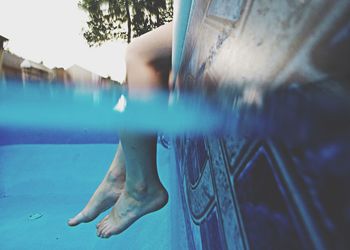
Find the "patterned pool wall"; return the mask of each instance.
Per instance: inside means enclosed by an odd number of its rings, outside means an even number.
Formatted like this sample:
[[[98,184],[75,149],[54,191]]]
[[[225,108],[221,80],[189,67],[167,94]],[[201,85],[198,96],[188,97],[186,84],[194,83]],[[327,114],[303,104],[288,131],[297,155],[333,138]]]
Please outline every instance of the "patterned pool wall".
[[[177,212],[173,224],[183,247],[193,249],[350,249],[350,198],[348,192],[350,185],[349,151],[350,147],[349,63],[350,53],[350,2],[346,0],[333,1],[327,0],[195,0],[179,2],[187,8],[191,7],[186,28],[175,34],[176,73],[175,77],[177,98],[188,92],[200,94],[229,114],[226,118],[228,126],[223,126],[226,133],[219,136],[187,135],[176,137],[173,144],[175,171],[178,186],[174,187],[179,194],[182,210]]]

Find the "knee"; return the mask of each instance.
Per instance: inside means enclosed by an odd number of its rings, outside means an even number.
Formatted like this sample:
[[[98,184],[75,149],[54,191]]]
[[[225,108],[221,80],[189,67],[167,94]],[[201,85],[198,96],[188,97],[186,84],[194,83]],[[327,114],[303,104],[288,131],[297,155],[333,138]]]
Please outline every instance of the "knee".
[[[142,50],[143,48],[139,42],[137,38],[136,38],[127,46],[125,60],[125,61],[128,68],[131,64],[132,65],[144,62],[145,64],[142,54]]]
[[[130,45],[129,43],[126,49],[125,59],[125,63],[128,65],[130,63],[134,60],[137,59],[135,58],[136,54],[134,54],[134,52],[132,48],[133,47],[131,42]]]

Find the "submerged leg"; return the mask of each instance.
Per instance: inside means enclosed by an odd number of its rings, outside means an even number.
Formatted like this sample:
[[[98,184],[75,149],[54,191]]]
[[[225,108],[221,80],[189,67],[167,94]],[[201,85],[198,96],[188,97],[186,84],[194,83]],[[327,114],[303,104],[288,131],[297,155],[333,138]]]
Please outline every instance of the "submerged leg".
[[[68,221],[68,225],[75,226],[81,223],[85,222],[89,222],[95,219],[98,215],[114,205],[117,200],[122,192],[124,188],[125,182],[125,162],[124,153],[121,145],[119,143],[117,151],[108,171],[106,175],[87,204],[84,209],[75,216]]]
[[[126,179],[125,188],[112,210],[97,226],[98,230],[97,233],[99,237],[107,238],[114,234],[117,234],[123,231],[139,218],[146,214],[160,209],[168,202],[168,194],[161,183],[157,172],[156,157],[156,152],[157,134],[137,134],[124,130],[120,132],[120,138],[125,153],[126,165]],[[129,47],[127,59],[127,78],[130,98],[141,98],[146,97],[153,92],[162,89],[167,89],[168,77],[170,68],[171,54],[172,24],[169,23],[136,39]]]

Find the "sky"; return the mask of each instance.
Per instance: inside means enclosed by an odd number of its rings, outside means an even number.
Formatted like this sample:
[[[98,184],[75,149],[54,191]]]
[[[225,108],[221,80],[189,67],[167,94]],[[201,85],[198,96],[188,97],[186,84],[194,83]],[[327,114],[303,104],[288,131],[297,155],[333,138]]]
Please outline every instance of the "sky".
[[[57,67],[67,68],[75,64],[91,71],[105,77],[110,76],[115,80],[122,81],[125,75],[125,66],[124,62],[126,42],[120,41],[106,42],[102,46],[90,48],[84,38],[82,29],[86,26],[87,14],[77,6],[79,0],[0,0],[0,35],[10,39],[4,47],[17,55],[35,62],[42,62],[50,68]]]

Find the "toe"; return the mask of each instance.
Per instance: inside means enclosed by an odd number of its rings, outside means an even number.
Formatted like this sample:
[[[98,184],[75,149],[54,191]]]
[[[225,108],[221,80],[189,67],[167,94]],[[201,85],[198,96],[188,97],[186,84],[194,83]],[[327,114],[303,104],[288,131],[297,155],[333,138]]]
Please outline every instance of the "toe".
[[[99,228],[108,220],[109,216],[108,214],[107,216],[106,216],[98,223],[96,227]]]
[[[79,213],[74,217],[69,220],[68,223],[69,226],[75,226],[85,221],[85,217],[81,212]]]
[[[105,235],[109,235],[109,236],[113,234],[112,232],[114,227],[114,225],[109,224],[111,223],[105,223],[107,224],[103,229],[103,234]]]
[[[110,228],[108,225],[102,230],[102,234],[104,238],[106,238],[110,237],[111,233],[110,235]]]
[[[97,232],[97,236],[101,238],[102,238],[102,231],[98,229]]]
[[[100,237],[102,237],[104,233],[104,229],[106,228],[108,224],[104,222],[102,222],[97,230],[98,230],[98,233]]]
[[[105,236],[108,238],[119,233],[120,231],[117,229],[119,228],[114,225],[108,225],[108,226],[104,231]]]
[[[101,230],[104,235],[107,230],[109,226],[108,222],[106,222],[102,225]]]

